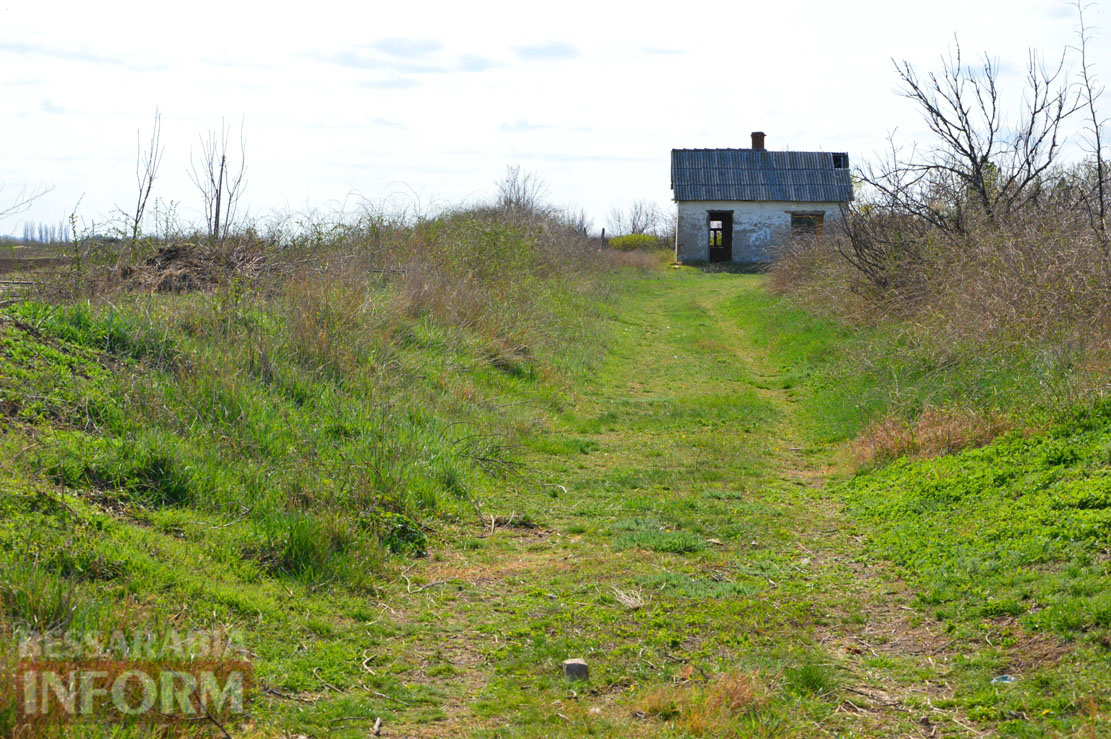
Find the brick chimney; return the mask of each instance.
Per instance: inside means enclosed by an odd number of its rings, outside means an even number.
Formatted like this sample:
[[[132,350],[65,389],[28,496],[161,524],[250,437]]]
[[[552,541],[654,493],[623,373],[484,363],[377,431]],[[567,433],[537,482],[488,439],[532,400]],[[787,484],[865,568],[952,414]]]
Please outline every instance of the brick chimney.
[[[751,133],[752,150],[763,150],[765,147],[764,143],[765,137],[765,133],[761,131],[755,131]]]

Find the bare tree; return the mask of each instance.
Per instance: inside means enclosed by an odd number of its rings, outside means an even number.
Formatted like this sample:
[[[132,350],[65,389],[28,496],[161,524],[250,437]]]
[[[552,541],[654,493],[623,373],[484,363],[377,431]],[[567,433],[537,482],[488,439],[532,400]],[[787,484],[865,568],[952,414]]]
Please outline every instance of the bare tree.
[[[136,181],[138,188],[137,200],[132,219],[131,228],[131,236],[132,254],[138,240],[143,220],[154,181],[161,163],[164,148],[161,144],[160,138],[161,120],[160,113],[156,107],[148,148],[143,149],[141,132],[137,131]]]
[[[556,213],[556,217],[561,224],[570,230],[587,235],[592,225],[592,221],[585,211],[581,208],[575,209],[567,208]]]
[[[529,211],[537,213],[548,213],[550,209],[545,203],[548,193],[548,185],[536,172],[522,172],[519,166],[507,166],[505,178],[497,184],[497,206],[503,209]]]
[[[859,169],[856,174],[863,186],[863,196],[847,208],[842,221],[846,239],[837,246],[846,260],[864,275],[874,288],[914,291],[913,280],[939,237],[957,242],[979,221],[994,227],[1028,206],[1055,195],[1049,175],[1061,151],[1064,121],[1081,108],[1080,99],[1064,76],[1064,58],[1049,68],[1035,52],[1029,52],[1018,114],[1005,117],[999,86],[999,63],[986,55],[975,67],[964,64],[959,45],[941,60],[941,71],[921,77],[907,61],[892,63],[902,84],[901,94],[916,103],[933,137],[925,146],[903,149],[889,136],[889,152],[882,162]]]
[[[659,220],[655,229],[655,232],[660,239],[674,245],[676,237],[678,225],[678,214],[674,207],[660,213]]]
[[[892,143],[890,159],[876,168],[868,168],[857,173],[878,195],[883,204],[894,211],[920,217],[944,231],[964,232],[969,215],[980,212],[991,222],[1039,196],[1042,177],[1056,160],[1062,143],[1061,126],[1080,106],[1063,77],[1064,55],[1056,66],[1047,67],[1034,51],[1029,52],[1021,110],[1014,120],[1005,121],[1000,99],[998,63],[986,55],[976,69],[964,64],[958,43],[948,57],[942,57],[942,71],[921,77],[907,61],[893,63],[902,84],[902,94],[917,104],[934,139],[930,148],[914,148],[907,155]]]
[[[208,234],[215,242],[226,238],[234,224],[245,184],[245,146],[244,131],[242,123],[240,129],[238,167],[228,157],[229,138],[230,130],[222,120],[220,134],[210,130],[206,136],[200,136],[201,153],[198,159],[191,151],[191,166],[190,177],[202,195]]]
[[[117,211],[129,221],[128,228],[130,235],[127,259],[130,263],[134,258],[136,247],[140,237],[144,218],[154,181],[160,166],[164,149],[160,141],[161,120],[160,113],[156,107],[148,148],[143,149],[142,131],[136,130],[136,167],[135,171],[137,188],[136,205],[130,213],[117,206]],[[121,252],[120,259],[124,258]]]
[[[1078,25],[1078,51],[1080,55],[1080,103],[1084,110],[1087,152],[1092,157],[1095,183],[1090,192],[1085,193],[1084,199],[1090,222],[1100,239],[1106,255],[1109,245],[1109,238],[1107,228],[1107,180],[1106,163],[1103,158],[1104,140],[1103,135],[1107,120],[1100,117],[1097,105],[1106,88],[1099,82],[1088,55],[1088,49],[1092,36],[1092,29],[1087,26],[1084,15],[1085,5],[1079,0],[1075,1]]]
[[[626,212],[616,208],[612,209],[608,220],[611,230],[615,235],[655,233],[661,224],[663,218],[656,204],[648,200],[642,199],[634,202]]]

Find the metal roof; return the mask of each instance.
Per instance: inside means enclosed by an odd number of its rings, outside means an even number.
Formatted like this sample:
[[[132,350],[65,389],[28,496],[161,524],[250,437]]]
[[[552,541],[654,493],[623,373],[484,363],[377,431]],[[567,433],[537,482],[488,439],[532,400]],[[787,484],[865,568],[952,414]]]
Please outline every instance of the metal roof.
[[[849,168],[834,168],[834,152],[820,152],[769,151],[761,149],[673,149],[671,163],[672,190],[676,201],[703,200],[825,202],[848,202],[854,198]]]

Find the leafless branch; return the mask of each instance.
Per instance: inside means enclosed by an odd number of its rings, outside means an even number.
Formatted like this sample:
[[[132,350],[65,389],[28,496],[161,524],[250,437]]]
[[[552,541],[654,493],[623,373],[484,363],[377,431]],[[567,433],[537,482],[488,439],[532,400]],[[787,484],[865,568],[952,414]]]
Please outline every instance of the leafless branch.
[[[941,71],[921,77],[909,62],[893,62],[902,86],[902,95],[916,103],[934,139],[929,149],[913,149],[906,157],[893,143],[889,160],[879,168],[860,171],[861,179],[878,193],[888,208],[924,219],[946,232],[964,232],[969,216],[980,212],[990,221],[1006,215],[1038,194],[1040,180],[1058,158],[1062,141],[1061,125],[1080,108],[1063,76],[1065,57],[1049,67],[1035,51],[1029,53],[1022,109],[1014,120],[1004,121],[1000,100],[999,63],[986,54],[978,66],[965,65],[958,43],[952,52],[941,59]]]
[[[637,200],[625,211],[615,208],[611,212],[608,220],[612,235],[656,233],[659,228],[663,224],[664,218],[656,204],[648,200]]]
[[[26,211],[37,200],[50,192],[54,189],[54,185],[41,185],[34,188],[23,187],[6,205],[0,205],[0,220]],[[5,185],[0,181],[0,195],[2,195]]]

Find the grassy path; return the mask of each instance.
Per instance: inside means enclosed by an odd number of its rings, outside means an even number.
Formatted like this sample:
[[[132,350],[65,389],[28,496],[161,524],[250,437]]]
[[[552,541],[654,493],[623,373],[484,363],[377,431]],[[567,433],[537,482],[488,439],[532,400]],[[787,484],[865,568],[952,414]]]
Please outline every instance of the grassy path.
[[[839,507],[821,489],[833,470],[834,452],[801,442],[790,383],[754,344],[743,320],[760,288],[760,277],[683,271],[647,278],[612,309],[613,338],[599,369],[533,438],[525,455],[529,471],[480,504],[488,526],[462,520],[437,532],[432,556],[415,562],[378,606],[381,638],[364,652],[363,669],[377,681],[389,674],[398,692],[375,691],[374,715],[383,714],[390,736],[969,736],[962,719],[940,708],[947,694],[945,641],[917,622],[901,585],[866,566]],[[365,733],[362,705],[345,710],[340,700],[318,719],[320,728]],[[560,662],[569,657],[584,657],[591,670],[589,683],[568,683],[560,677]]]

